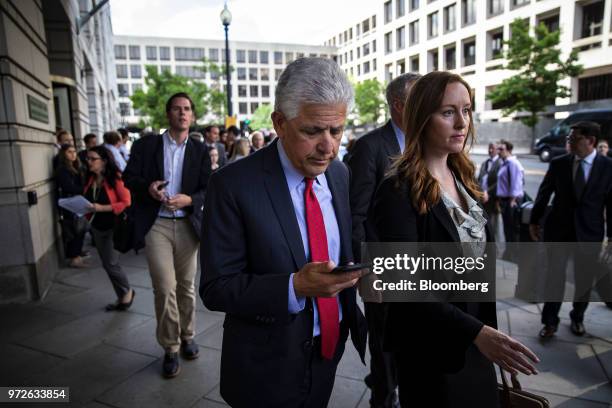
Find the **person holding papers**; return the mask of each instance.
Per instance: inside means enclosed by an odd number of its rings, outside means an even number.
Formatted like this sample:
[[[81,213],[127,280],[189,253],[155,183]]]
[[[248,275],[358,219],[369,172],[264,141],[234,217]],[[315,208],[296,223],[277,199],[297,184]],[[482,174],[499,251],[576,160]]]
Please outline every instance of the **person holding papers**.
[[[106,311],[120,311],[127,310],[131,305],[135,296],[135,292],[130,286],[128,280],[119,263],[119,253],[114,249],[113,240],[113,228],[115,221],[115,217],[131,205],[131,198],[130,193],[121,179],[120,173],[110,152],[104,146],[97,146],[88,150],[87,155],[88,173],[84,193],[85,198],[91,202],[91,212],[88,216],[94,241],[104,268],[107,272],[117,296],[117,301],[106,306]]]

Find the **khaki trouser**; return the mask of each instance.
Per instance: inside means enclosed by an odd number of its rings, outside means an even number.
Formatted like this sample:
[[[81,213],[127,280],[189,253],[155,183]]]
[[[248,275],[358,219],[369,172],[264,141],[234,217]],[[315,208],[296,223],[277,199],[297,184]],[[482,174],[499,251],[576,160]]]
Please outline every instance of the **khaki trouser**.
[[[195,293],[194,282],[197,266],[197,257],[199,241],[188,218],[175,220],[158,218],[145,237],[145,251],[154,290],[155,308],[157,323],[156,337],[159,343],[167,352],[178,352],[181,340],[189,340],[194,337],[195,319]]]

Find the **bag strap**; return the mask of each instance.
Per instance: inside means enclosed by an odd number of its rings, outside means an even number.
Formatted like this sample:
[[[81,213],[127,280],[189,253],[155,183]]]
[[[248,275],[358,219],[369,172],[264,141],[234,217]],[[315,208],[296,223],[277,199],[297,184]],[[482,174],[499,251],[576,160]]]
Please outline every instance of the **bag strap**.
[[[507,389],[509,392],[510,388],[508,382],[505,375],[505,372],[502,367],[498,365],[502,381],[502,384],[505,392]],[[516,376],[511,374],[510,378],[511,378],[512,389],[517,390],[522,390],[522,389],[521,385]]]

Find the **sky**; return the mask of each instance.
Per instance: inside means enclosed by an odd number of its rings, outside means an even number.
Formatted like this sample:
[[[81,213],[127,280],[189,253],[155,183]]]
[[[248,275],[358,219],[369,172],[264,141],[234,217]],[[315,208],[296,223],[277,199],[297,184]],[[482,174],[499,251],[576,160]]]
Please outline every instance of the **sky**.
[[[334,35],[374,13],[377,7],[382,7],[380,0],[228,0],[228,7],[233,16],[229,31],[230,41],[247,41],[293,43],[319,45]],[[110,0],[114,34],[207,39],[224,39],[224,30],[219,17],[224,5],[224,0]]]

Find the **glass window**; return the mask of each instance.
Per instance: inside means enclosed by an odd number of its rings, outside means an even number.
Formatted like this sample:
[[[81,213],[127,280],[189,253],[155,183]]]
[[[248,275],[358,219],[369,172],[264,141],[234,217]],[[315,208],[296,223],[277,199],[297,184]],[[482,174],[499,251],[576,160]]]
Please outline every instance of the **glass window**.
[[[252,97],[258,97],[258,86],[256,85],[250,85],[249,90],[251,98]]]
[[[405,15],[405,4],[404,0],[396,0],[396,18],[399,18]]]
[[[375,54],[376,50],[376,40],[373,40],[372,43],[372,52],[374,52]]]
[[[491,55],[492,59],[502,58],[503,56],[503,31],[501,31],[491,35]]]
[[[414,45],[419,43],[419,21],[417,20],[409,24],[409,37],[410,45]]]
[[[599,1],[583,7],[581,38],[592,37],[590,36],[600,35],[602,32],[602,27],[604,12],[604,1]]]
[[[114,48],[115,59],[121,60],[126,59],[126,46],[124,45],[115,45]]]
[[[159,48],[160,54],[160,59],[163,60],[170,60],[170,47],[163,47],[163,46]]]
[[[215,48],[210,48],[209,51],[209,57],[208,57],[211,62],[218,62],[219,60],[219,49]]]
[[[136,46],[130,45],[129,48],[129,56],[130,60],[140,60],[141,56],[140,55],[140,46]]]
[[[249,50],[248,53],[248,62],[251,63],[257,63],[257,51],[253,50]]]
[[[464,41],[463,46],[463,62],[464,62],[463,66],[467,66],[475,64],[475,40],[467,40],[469,41]]]
[[[446,70],[452,70],[456,68],[456,50],[455,46],[451,46],[453,47],[449,47],[445,48],[445,66]]]
[[[302,58],[304,57],[304,53],[302,53],[298,52],[297,54],[296,52],[296,59]]]
[[[241,102],[237,105],[239,105],[239,113],[242,114],[248,114],[247,109],[247,103],[245,102]]]
[[[143,88],[142,84],[136,83],[134,84],[132,84],[132,94],[134,94],[137,90],[141,90]]]
[[[250,105],[252,115],[254,112],[255,114],[255,112],[258,108],[259,107],[259,103],[257,102],[251,102]]]
[[[384,15],[385,23],[387,23],[391,22],[393,18],[392,9],[392,2],[390,1],[388,1],[384,3]]]
[[[116,70],[117,78],[128,78],[128,74],[127,65],[125,64],[117,64],[116,66]]]
[[[175,56],[175,60],[180,61],[197,61],[202,60],[205,56],[205,48],[195,48],[179,47],[175,47],[174,50]]]
[[[130,65],[130,74],[131,78],[142,78],[142,70],[141,65]]]
[[[370,29],[369,19],[370,18],[366,19],[362,22],[362,32],[365,33],[369,31]]]
[[[282,69],[275,69],[275,80],[278,81],[282,73]]]
[[[376,15],[373,15],[372,18],[372,29],[376,28]]]
[[[439,64],[438,55],[438,51],[439,50],[435,49],[428,52],[430,65],[429,70],[430,71],[437,71],[439,68],[438,62]]]
[[[269,62],[269,52],[267,51],[260,51],[259,54],[260,63],[263,64],[268,64]]]
[[[276,51],[275,53],[274,51],[274,63],[277,64],[283,64],[283,53],[281,52]]]
[[[456,4],[451,5],[444,8],[444,32],[450,32],[455,30],[456,28]]]
[[[428,36],[429,38],[433,38],[438,36],[438,12],[435,12],[428,15]]]
[[[363,54],[364,58],[365,56],[369,55],[370,51],[370,45],[369,43],[365,43],[363,46]]]
[[[385,42],[385,53],[387,54],[392,52],[392,40],[391,36],[392,34],[393,33],[389,32],[387,33],[386,33],[384,38]]]
[[[128,84],[122,83],[118,83],[118,91],[119,97],[128,97],[129,95],[129,93]]]
[[[249,80],[256,80],[258,79],[257,70],[258,72],[257,68],[249,68]]]
[[[245,85],[238,85],[238,96],[241,97],[246,97],[247,95],[247,86]]]
[[[161,65],[160,68],[161,71],[159,72],[172,72],[171,67],[170,65]]]
[[[260,71],[260,79],[263,81],[268,81],[269,79],[269,69],[267,68],[261,68]]]
[[[405,26],[401,26],[403,27],[399,27],[396,31],[396,49],[399,50],[403,49],[405,46]]]
[[[410,11],[413,11],[419,8],[419,0],[410,0]]]
[[[237,70],[237,79],[240,80],[246,80],[246,68],[242,67],[238,67]]]
[[[261,88],[261,96],[264,97],[269,97],[270,95],[270,87],[267,85],[263,85]]]
[[[285,63],[288,64],[294,61],[294,53],[292,52],[286,52],[285,55]]]
[[[244,50],[240,50],[239,48],[236,53],[236,57],[237,63],[245,63],[246,61],[246,51]]]
[[[370,63],[371,62],[367,61],[363,63],[363,73],[366,74],[370,72]]]
[[[147,60],[157,60],[157,47],[155,46],[146,46],[146,56]]]
[[[476,0],[462,0],[462,20],[463,26],[469,25],[475,23],[476,19]]]
[[[416,73],[420,72],[419,71],[419,56],[417,55],[410,58],[410,68],[411,72]]]
[[[503,0],[488,0],[488,12],[491,16],[499,14],[503,12]]]
[[[130,104],[128,103],[120,103],[119,105],[120,111],[120,115],[123,116],[130,116]]]

